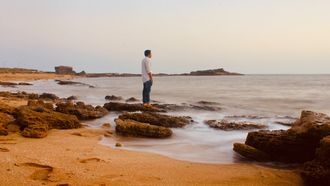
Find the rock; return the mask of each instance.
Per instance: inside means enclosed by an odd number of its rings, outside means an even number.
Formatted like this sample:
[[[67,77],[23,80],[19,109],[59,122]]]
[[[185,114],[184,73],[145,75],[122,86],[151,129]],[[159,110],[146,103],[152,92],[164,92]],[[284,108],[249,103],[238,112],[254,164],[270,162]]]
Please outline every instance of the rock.
[[[108,129],[111,128],[111,124],[109,123],[104,123],[104,125],[103,123],[101,127],[104,129]]]
[[[320,140],[324,137],[330,135],[330,117],[325,114],[313,112],[311,111],[302,111],[300,119],[297,120],[292,126],[290,130],[297,133],[301,135],[303,135],[309,138],[314,138],[319,141]]]
[[[263,129],[267,127],[266,125],[257,124],[253,123],[245,122],[236,122],[225,120],[209,120],[204,123],[213,128],[229,131],[230,130],[246,130],[259,129]]]
[[[240,118],[249,119],[265,119],[270,118],[265,116],[250,115],[233,115],[231,116],[225,116],[225,118],[234,119],[242,119]]]
[[[139,99],[132,97],[128,99],[127,98],[126,102],[138,102],[139,100]]]
[[[221,108],[216,106],[204,105],[190,105],[191,108],[197,110],[213,111],[219,111],[223,109]]]
[[[28,95],[28,99],[39,99],[39,95],[37,94],[32,93]]]
[[[122,147],[122,144],[120,143],[116,143],[115,146],[118,147]]]
[[[289,163],[300,163],[308,161],[314,159],[315,151],[318,145],[319,141],[317,140],[305,138],[293,132],[282,130],[276,131],[266,131],[250,132],[247,137],[245,144],[249,145],[255,148],[268,154],[273,161],[277,161]]]
[[[273,123],[286,126],[291,126],[294,124],[292,122],[288,122],[287,120],[287,122],[283,121],[276,121]]]
[[[60,85],[80,85],[87,86],[91,88],[94,88],[94,86],[87,84],[79,82],[64,80],[57,80],[57,83]]]
[[[29,86],[33,85],[34,84],[24,82],[20,82],[19,84],[18,82],[18,85]]]
[[[269,161],[270,159],[270,157],[265,153],[255,148],[248,145],[239,143],[235,143],[234,146],[233,150],[238,153],[242,155],[242,156],[247,158],[250,159],[263,162],[264,161]]]
[[[247,137],[245,144],[255,148],[265,153],[269,156],[272,161],[278,161],[292,163],[302,163],[313,160],[315,156],[316,149],[319,147],[320,141],[323,137],[330,135],[330,119],[327,115],[319,113],[308,111],[302,111],[300,119],[297,120],[289,130],[266,131],[250,132]]]
[[[150,108],[145,107],[141,104],[131,104],[115,102],[111,102],[104,104],[104,108],[105,108],[110,111],[127,111],[131,112],[140,111],[159,112],[165,112],[165,111],[160,109],[156,107]]]
[[[114,101],[118,101],[124,99],[120,96],[111,95],[111,96],[108,95],[104,98],[107,100]]]
[[[317,150],[315,159],[311,161],[304,164],[301,174],[307,186],[308,185],[330,185],[330,136],[327,136],[321,140],[320,146]]]
[[[58,66],[56,67],[55,68],[55,72],[58,74],[67,74],[71,75],[72,74],[77,74],[75,73],[77,72],[73,71],[73,67],[67,66]]]
[[[100,106],[93,107],[92,105],[86,105],[82,102],[77,102],[76,104],[67,102],[69,103],[59,103],[55,106],[57,106],[55,110],[62,113],[74,115],[78,117],[78,119],[83,120],[88,120],[100,118],[108,114],[108,111],[104,108]]]
[[[71,96],[67,98],[67,100],[72,101],[73,100],[77,100],[79,98],[76,96]]]
[[[52,110],[54,109],[54,107],[52,103],[45,103],[44,101],[40,100],[29,100],[27,105],[31,107],[41,107],[46,108]]]
[[[4,128],[1,126],[0,127],[0,136],[7,136],[8,135],[8,131]]]
[[[168,128],[157,126],[152,125],[131,120],[125,120],[117,119],[115,120],[116,124],[116,133],[127,136],[147,137],[152,138],[164,138],[169,137],[172,135],[172,131]]]
[[[40,95],[39,98],[41,99],[52,100],[56,100],[60,98],[54,94],[48,93],[44,93]]]
[[[3,86],[16,87],[14,86],[19,85],[17,83],[7,82],[0,81],[0,85]]]
[[[17,111],[15,107],[12,107],[5,104],[1,104],[0,102],[0,112],[3,113],[10,115],[15,115],[16,111]]]
[[[25,106],[23,106],[18,109],[18,112],[16,118],[16,122],[23,130],[22,135],[26,137],[37,138],[41,138],[47,136],[48,130],[53,128],[58,129],[72,129],[81,127],[80,123],[76,116],[64,114],[62,113],[56,112],[46,109],[42,112],[38,112],[34,110],[36,108]]]
[[[6,126],[8,132],[20,132],[20,126],[18,126],[18,125],[14,123],[11,123]]]
[[[14,119],[15,118],[11,115],[4,113],[0,112],[0,136],[4,136],[8,135],[8,131],[6,129],[7,124],[13,121]]]
[[[125,120],[128,119],[133,120],[144,123],[148,123],[152,125],[167,127],[175,127],[173,128],[183,127],[188,124],[191,123],[191,118],[187,117],[181,117],[171,116],[155,113],[146,112],[144,113],[126,113],[119,116],[119,119]]]
[[[228,72],[226,71],[222,68],[218,68],[220,69],[216,69],[204,70],[194,71],[190,72],[190,74],[188,75],[195,76],[211,76],[228,75],[241,75],[243,74]]]

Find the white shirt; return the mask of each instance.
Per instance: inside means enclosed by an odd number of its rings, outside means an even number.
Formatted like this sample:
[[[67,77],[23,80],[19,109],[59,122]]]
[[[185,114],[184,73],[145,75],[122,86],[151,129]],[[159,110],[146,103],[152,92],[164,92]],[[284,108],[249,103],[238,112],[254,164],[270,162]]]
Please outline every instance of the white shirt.
[[[151,68],[151,59],[147,57],[145,57],[142,61],[142,79],[143,83],[144,83],[150,80],[150,78],[148,74],[148,73],[152,73]]]

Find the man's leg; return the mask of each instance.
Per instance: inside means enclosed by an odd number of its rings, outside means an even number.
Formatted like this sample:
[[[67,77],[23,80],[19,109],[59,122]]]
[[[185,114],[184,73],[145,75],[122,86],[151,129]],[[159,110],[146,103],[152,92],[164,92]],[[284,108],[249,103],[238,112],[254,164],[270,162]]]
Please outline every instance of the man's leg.
[[[142,91],[143,104],[146,104],[147,102],[147,82],[144,82],[143,85],[143,93]]]
[[[151,81],[148,81],[147,91],[147,95],[146,100],[149,105],[150,103],[150,95],[151,91],[152,83]]]

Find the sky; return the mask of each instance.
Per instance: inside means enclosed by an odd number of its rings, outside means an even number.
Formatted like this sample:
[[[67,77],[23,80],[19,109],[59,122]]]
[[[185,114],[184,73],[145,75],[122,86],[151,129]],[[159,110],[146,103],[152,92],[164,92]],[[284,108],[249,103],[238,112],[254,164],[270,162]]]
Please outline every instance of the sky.
[[[74,0],[0,0],[0,67],[22,67],[50,71],[54,71],[54,66],[63,65],[73,66],[76,71],[97,72],[120,72],[139,73],[144,49],[151,49],[153,53],[152,67],[154,72],[161,73],[180,73],[203,69],[224,68],[229,71],[251,74],[330,74],[330,0],[324,0],[194,0]]]

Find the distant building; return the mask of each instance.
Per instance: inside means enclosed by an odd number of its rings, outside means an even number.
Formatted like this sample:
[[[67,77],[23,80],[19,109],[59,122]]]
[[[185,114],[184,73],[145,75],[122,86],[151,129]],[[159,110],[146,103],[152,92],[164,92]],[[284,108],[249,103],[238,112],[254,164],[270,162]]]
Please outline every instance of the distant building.
[[[73,69],[73,67],[67,66],[58,66],[54,68],[56,69],[55,70],[56,74],[76,74],[76,73]]]

